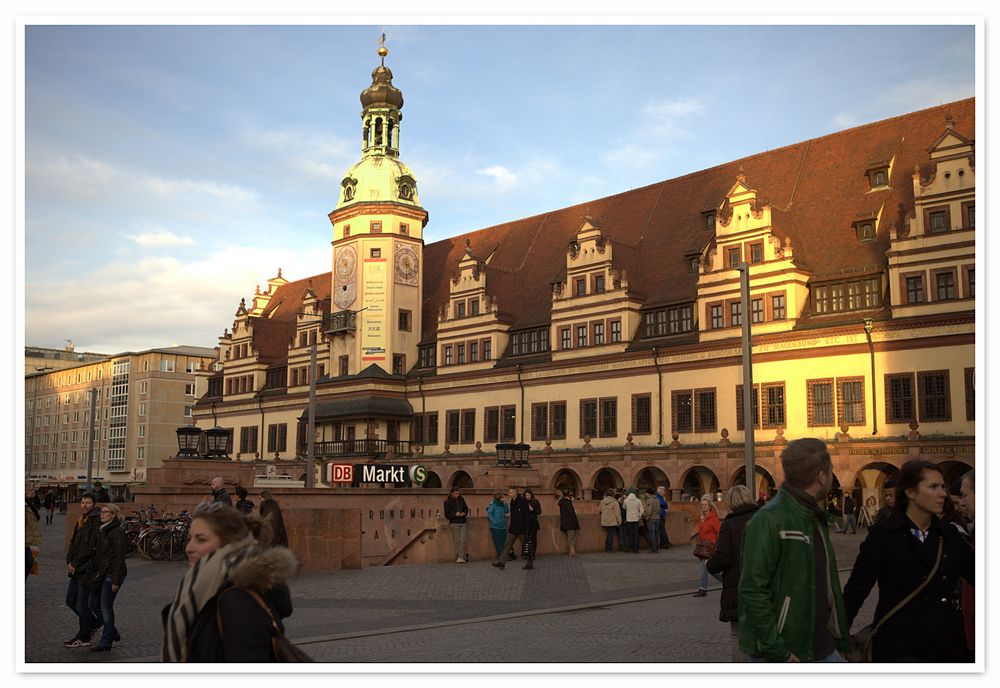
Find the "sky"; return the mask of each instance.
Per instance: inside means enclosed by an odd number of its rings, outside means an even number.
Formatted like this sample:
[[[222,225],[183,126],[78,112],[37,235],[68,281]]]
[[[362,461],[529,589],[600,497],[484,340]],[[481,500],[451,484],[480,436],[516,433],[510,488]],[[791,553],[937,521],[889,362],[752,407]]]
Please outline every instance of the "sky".
[[[175,345],[214,346],[241,301],[280,269],[290,281],[330,271],[331,212],[342,173],[360,158],[360,92],[371,83],[379,35],[384,31],[395,85],[405,94],[399,156],[415,171],[421,203],[431,216],[424,235],[427,242],[617,193],[835,131],[976,95],[974,26],[755,25],[742,26],[293,25],[28,25],[24,34],[25,344],[106,353]]]

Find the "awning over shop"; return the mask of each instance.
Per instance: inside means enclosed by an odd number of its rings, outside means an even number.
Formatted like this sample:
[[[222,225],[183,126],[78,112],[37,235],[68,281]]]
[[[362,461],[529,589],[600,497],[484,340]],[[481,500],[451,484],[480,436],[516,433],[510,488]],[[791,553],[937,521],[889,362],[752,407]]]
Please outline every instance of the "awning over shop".
[[[406,399],[379,397],[363,397],[321,402],[316,404],[316,421],[339,420],[357,418],[365,419],[384,418],[412,418],[413,410],[411,405]],[[300,417],[300,421],[305,422],[309,420],[309,413],[307,408]]]

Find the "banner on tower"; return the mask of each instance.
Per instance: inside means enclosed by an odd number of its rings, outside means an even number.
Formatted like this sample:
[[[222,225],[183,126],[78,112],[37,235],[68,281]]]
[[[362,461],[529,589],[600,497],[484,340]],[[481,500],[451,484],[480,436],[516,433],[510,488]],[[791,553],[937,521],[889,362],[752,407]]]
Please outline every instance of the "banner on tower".
[[[369,258],[364,260],[364,306],[361,339],[362,361],[384,361],[386,357],[388,330],[386,319],[387,309],[387,261],[383,258]]]

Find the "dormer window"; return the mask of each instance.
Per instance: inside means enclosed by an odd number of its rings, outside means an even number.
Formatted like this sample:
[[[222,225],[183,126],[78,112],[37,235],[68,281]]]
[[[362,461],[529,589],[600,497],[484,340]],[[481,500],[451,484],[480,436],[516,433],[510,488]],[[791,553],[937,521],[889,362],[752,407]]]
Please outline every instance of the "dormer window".
[[[689,260],[689,271],[692,273],[698,273],[699,269],[699,257],[691,257]]]
[[[855,224],[855,230],[859,241],[863,242],[874,241],[876,232],[874,220],[865,220]]]
[[[715,212],[704,213],[704,218],[706,229],[713,231],[715,230],[716,221]]]
[[[868,170],[868,176],[870,188],[872,190],[888,187],[889,174],[888,167],[879,167]]]

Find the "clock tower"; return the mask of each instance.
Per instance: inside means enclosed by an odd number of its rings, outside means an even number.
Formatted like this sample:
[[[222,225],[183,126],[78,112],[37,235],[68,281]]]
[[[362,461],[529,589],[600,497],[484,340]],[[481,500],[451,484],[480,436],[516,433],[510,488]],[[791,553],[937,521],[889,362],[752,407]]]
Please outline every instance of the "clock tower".
[[[361,160],[349,169],[341,180],[336,208],[328,215],[333,227],[331,314],[326,330],[331,340],[331,372],[335,374],[356,374],[374,363],[389,373],[404,373],[415,364],[421,328],[423,230],[429,215],[419,204],[416,180],[410,168],[399,159],[399,142],[403,93],[392,84],[393,73],[383,64],[388,53],[384,45],[377,50],[382,62],[372,73],[372,84],[361,93]]]

